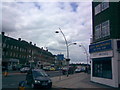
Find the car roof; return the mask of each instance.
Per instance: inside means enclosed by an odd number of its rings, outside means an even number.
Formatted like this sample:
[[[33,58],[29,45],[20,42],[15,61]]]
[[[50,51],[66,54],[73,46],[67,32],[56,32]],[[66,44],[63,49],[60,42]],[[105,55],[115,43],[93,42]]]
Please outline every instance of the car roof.
[[[41,69],[32,69],[32,71],[38,71],[41,72],[39,71],[43,72],[43,70]]]

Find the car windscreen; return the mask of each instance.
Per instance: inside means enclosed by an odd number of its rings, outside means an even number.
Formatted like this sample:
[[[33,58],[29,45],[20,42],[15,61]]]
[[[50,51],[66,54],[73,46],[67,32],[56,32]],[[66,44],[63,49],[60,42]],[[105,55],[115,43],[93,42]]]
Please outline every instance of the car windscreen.
[[[43,77],[47,77],[48,76],[45,72],[41,71],[33,71],[34,78],[35,77],[41,77],[39,76]]]

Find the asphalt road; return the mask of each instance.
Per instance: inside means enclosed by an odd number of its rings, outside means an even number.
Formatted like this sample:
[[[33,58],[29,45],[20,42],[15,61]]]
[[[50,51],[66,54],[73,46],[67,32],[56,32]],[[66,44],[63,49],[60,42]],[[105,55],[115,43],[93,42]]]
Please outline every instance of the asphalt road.
[[[26,73],[14,72],[10,73],[9,73],[7,77],[2,76],[2,88],[18,88],[19,84],[20,81],[24,81],[26,77]],[[51,77],[53,77],[61,75],[62,74],[58,71],[47,71],[47,74]]]

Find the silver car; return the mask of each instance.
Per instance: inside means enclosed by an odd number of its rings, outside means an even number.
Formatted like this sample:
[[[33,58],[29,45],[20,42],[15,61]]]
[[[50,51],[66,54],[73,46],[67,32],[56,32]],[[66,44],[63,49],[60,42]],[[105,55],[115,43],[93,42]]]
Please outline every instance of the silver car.
[[[20,72],[23,73],[27,73],[30,69],[30,67],[24,67],[20,69]]]

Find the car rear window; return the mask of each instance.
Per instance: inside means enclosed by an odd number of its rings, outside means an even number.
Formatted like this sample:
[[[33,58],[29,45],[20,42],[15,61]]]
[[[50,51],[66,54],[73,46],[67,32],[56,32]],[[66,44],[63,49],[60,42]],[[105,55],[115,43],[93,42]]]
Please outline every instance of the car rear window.
[[[33,71],[33,75],[36,77],[42,76],[43,77],[49,76],[45,73],[46,72],[40,71],[42,72],[38,71]]]

